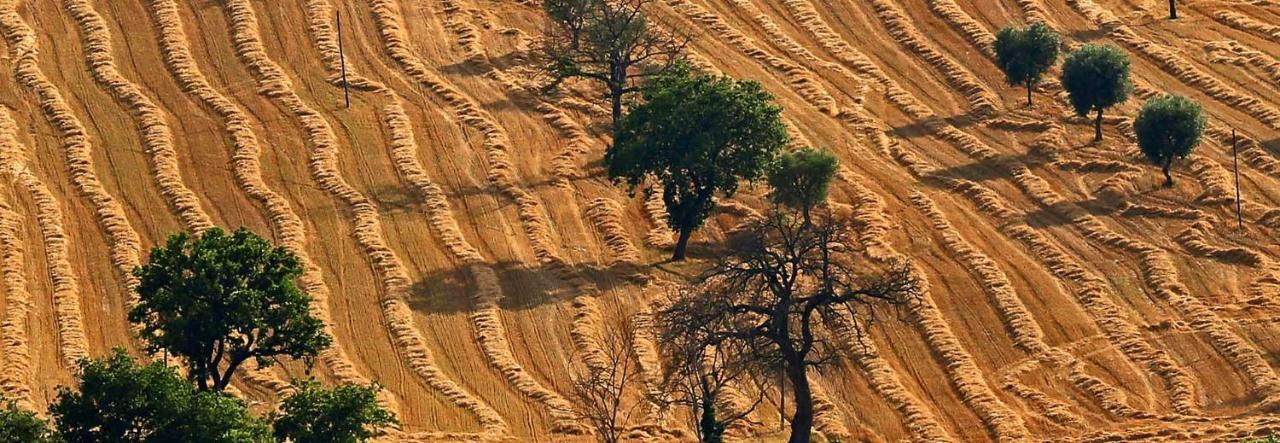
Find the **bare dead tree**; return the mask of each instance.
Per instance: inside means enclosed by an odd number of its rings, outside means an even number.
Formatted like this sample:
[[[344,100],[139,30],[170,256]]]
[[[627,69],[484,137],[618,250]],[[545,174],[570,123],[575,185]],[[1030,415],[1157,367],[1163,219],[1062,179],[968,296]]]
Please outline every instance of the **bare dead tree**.
[[[624,96],[639,89],[639,80],[665,72],[681,60],[690,38],[652,28],[644,9],[655,0],[543,0],[544,9],[551,19],[539,51],[543,60],[543,69],[552,79],[546,91],[553,91],[564,81],[571,78],[583,78],[602,83],[607,89],[606,96],[611,103],[612,119],[615,124],[621,119]]]
[[[764,378],[781,370],[792,387],[795,409],[791,422],[790,443],[808,442],[813,423],[813,404],[807,370],[831,363],[842,354],[837,331],[849,331],[859,337],[874,318],[876,305],[901,306],[920,298],[920,284],[906,263],[895,264],[879,274],[871,274],[856,261],[848,246],[853,242],[845,223],[824,211],[808,222],[787,212],[773,211],[729,239],[709,270],[700,275],[695,284],[660,314],[668,324],[704,325],[707,341],[743,354],[735,360],[750,367]]]
[[[653,402],[663,408],[679,407],[688,409],[692,427],[700,443],[721,443],[726,430],[735,423],[749,420],[749,416],[763,401],[768,390],[768,383],[756,378],[751,363],[741,360],[751,354],[735,347],[742,346],[742,342],[719,340],[714,328],[703,324],[674,323],[666,317],[659,319],[659,337],[662,343],[661,352],[664,361],[662,387]],[[749,381],[755,389],[755,395],[749,404],[733,404],[728,397],[728,390],[746,386]]]
[[[627,395],[627,391],[637,382],[643,382],[643,374],[637,361],[631,357],[634,340],[633,327],[630,322],[623,321],[620,326],[606,328],[601,337],[602,356],[603,364],[597,367],[582,363],[570,368],[569,373],[572,385],[571,396],[573,401],[576,418],[588,425],[601,443],[618,443],[629,427],[633,416],[644,411],[650,405],[639,395]],[[571,361],[580,361],[575,358]]]

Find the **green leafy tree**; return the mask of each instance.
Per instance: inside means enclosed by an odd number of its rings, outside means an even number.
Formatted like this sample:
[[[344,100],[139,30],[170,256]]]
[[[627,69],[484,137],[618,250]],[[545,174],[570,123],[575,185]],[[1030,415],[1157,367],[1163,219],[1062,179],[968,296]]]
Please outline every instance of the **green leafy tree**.
[[[622,118],[624,96],[637,90],[637,82],[666,72],[683,58],[683,51],[689,39],[659,31],[649,25],[650,19],[643,9],[654,0],[543,0],[543,7],[551,21],[543,41],[541,52],[545,62],[544,70],[554,78],[547,90],[553,90],[566,79],[581,78],[601,83],[606,87],[614,125]]]
[[[55,441],[49,429],[48,423],[37,416],[34,412],[21,409],[16,402],[0,398],[0,443],[51,443]]]
[[[1027,94],[1027,106],[1032,106],[1032,93],[1034,88],[1056,61],[1059,53],[1060,36],[1043,23],[1038,22],[1024,28],[1006,27],[998,32],[994,47],[997,57],[997,65],[1006,75],[1009,85],[1025,85]]]
[[[718,193],[725,196],[734,195],[741,180],[752,181],[760,178],[789,138],[780,117],[781,107],[774,103],[774,98],[756,82],[736,80],[732,78],[691,73],[686,65],[665,75],[658,77],[643,91],[644,102],[631,111],[621,122],[613,145],[606,152],[604,161],[611,179],[625,183],[633,190],[652,178],[662,187],[670,227],[680,232],[672,260],[682,260],[692,231],[701,225],[714,207],[713,196]]]
[[[1087,45],[1069,54],[1064,62],[1061,83],[1069,94],[1070,101],[1077,115],[1084,117],[1091,112],[1096,112],[1095,127],[1095,143],[1103,140],[1102,129],[1103,110],[1127,101],[1132,88],[1130,80],[1130,63],[1128,57],[1119,49],[1111,45]]]
[[[278,442],[291,441],[295,443],[353,443],[364,442],[384,434],[383,428],[397,423],[396,416],[377,403],[378,387],[344,384],[332,389],[325,389],[317,381],[295,381],[296,392],[283,401],[280,412],[274,417],[274,432]]]
[[[179,442],[202,443],[253,443],[270,441],[270,431],[266,423],[252,416],[243,402],[216,392],[198,392],[172,369],[158,362],[139,366],[121,349],[116,349],[110,356],[99,360],[86,359],[80,363],[79,386],[74,391],[63,387],[49,410],[61,438],[70,443],[146,443]]]
[[[189,375],[200,390],[224,390],[234,373],[247,360],[253,357],[262,367],[271,366],[279,355],[309,360],[332,341],[324,332],[322,322],[310,314],[311,297],[298,289],[294,281],[303,271],[298,259],[284,248],[271,246],[268,241],[243,228],[229,235],[219,228],[212,228],[196,239],[182,233],[170,236],[165,247],[151,250],[149,262],[132,272],[140,279],[138,305],[128,314],[131,321],[142,325],[141,336],[147,341],[149,353],[164,351],[183,359],[189,367]]]
[[[1147,158],[1155,164],[1161,166],[1166,179],[1165,186],[1170,188],[1174,183],[1169,170],[1175,158],[1185,158],[1200,142],[1206,123],[1201,106],[1197,103],[1185,97],[1174,95],[1167,95],[1146,102],[1134,122],[1134,127],[1140,148]]]
[[[825,202],[830,185],[839,167],[839,162],[836,156],[827,151],[806,148],[782,154],[767,176],[767,181],[773,189],[772,198],[777,203],[801,211],[805,221],[809,221],[811,210]]]

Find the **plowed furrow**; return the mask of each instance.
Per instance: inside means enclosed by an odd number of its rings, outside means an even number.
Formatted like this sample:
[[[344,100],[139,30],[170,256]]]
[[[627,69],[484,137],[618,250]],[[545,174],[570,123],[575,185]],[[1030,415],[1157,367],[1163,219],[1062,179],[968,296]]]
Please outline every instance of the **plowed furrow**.
[[[32,370],[28,330],[29,319],[32,303],[26,284],[24,248],[18,232],[23,221],[10,205],[6,194],[10,193],[6,190],[0,190],[0,277],[3,281],[4,295],[4,308],[3,319],[0,323],[0,349],[4,350],[0,362],[0,392],[6,400],[12,401],[25,410],[35,410],[32,395]]]
[[[343,203],[354,220],[353,235],[376,270],[382,287],[381,310],[397,348],[412,370],[423,382],[457,406],[475,415],[487,432],[504,433],[507,425],[498,414],[447,377],[435,364],[434,358],[414,323],[413,313],[405,301],[410,283],[401,261],[383,239],[376,207],[371,201],[347,182],[338,171],[337,160],[338,144],[334,132],[326,119],[303,101],[293,90],[291,81],[280,67],[265,52],[254,10],[248,0],[231,0],[225,3],[225,12],[232,27],[232,37],[237,57],[249,68],[260,88],[260,93],[296,117],[306,132],[311,151],[308,163],[313,180],[334,199]]]

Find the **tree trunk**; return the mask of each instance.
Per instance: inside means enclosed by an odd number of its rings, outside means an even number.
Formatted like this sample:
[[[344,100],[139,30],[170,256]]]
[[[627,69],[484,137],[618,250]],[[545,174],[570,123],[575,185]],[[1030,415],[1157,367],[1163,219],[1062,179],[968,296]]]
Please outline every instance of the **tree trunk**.
[[[693,230],[692,224],[686,224],[680,227],[679,232],[679,237],[672,256],[672,261],[681,261],[685,259],[687,246]]]
[[[813,406],[810,387],[803,363],[789,363],[787,369],[788,379],[792,383],[795,407],[795,412],[791,421],[791,434],[787,443],[809,443],[813,422]]]
[[[622,89],[618,88],[611,88],[610,92],[611,106],[612,120],[615,134],[619,123],[622,118],[622,95],[623,97]]]
[[[1177,15],[1176,0],[1169,0],[1169,8],[1170,14],[1169,18],[1172,19],[1177,19]]]
[[[1166,158],[1162,168],[1163,173],[1166,179],[1164,187],[1168,188],[1172,187],[1174,183],[1170,171],[1171,165],[1173,158],[1171,155]]]
[[[1095,122],[1095,142],[1101,142],[1103,139],[1102,125],[1103,117],[1103,111],[1100,107],[1097,111],[1097,114]]]
[[[1033,85],[1029,80],[1026,84],[1027,94],[1027,105],[1029,108],[1033,106],[1032,96],[1033,90]]]

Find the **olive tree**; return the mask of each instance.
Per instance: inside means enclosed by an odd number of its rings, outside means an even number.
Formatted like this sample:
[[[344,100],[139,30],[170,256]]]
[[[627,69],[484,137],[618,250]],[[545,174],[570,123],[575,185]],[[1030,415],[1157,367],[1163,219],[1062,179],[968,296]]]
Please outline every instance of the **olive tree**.
[[[1152,100],[1145,103],[1134,122],[1134,127],[1140,149],[1150,161],[1161,167],[1166,180],[1163,186],[1170,187],[1174,184],[1170,171],[1174,158],[1185,158],[1199,144],[1206,125],[1206,120],[1199,104],[1185,97],[1174,95],[1166,95]]]
[[[50,443],[54,441],[47,422],[37,416],[35,412],[21,409],[17,402],[0,397],[0,443]]]
[[[271,441],[270,430],[265,422],[251,415],[243,402],[218,392],[198,391],[172,369],[159,362],[139,365],[120,348],[107,357],[98,360],[86,359],[80,363],[78,385],[75,389],[61,388],[49,410],[60,438],[69,443],[147,443],[178,442],[203,443],[263,443]]]
[[[839,162],[835,155],[827,151],[804,148],[781,155],[768,174],[767,181],[773,190],[772,196],[775,203],[800,211],[806,221],[811,220],[811,210],[826,201],[830,184],[839,168]]]
[[[1084,118],[1091,112],[1096,112],[1095,125],[1095,143],[1103,140],[1102,123],[1104,110],[1119,104],[1127,100],[1132,89],[1130,78],[1130,63],[1128,57],[1118,48],[1112,45],[1086,45],[1066,56],[1060,81],[1068,93],[1071,104],[1076,114]]]
[[[624,97],[638,89],[637,81],[664,73],[682,59],[682,53],[689,40],[684,37],[654,29],[644,9],[655,0],[543,0],[543,8],[552,22],[544,36],[540,51],[545,64],[544,69],[553,79],[547,90],[553,90],[566,79],[583,78],[603,84],[607,90],[606,95],[610,103],[614,125],[622,118]]]
[[[712,266],[658,315],[668,324],[694,325],[705,330],[708,342],[745,353],[738,361],[749,363],[759,375],[782,372],[792,388],[795,410],[791,420],[790,443],[807,443],[815,415],[808,370],[833,362],[847,347],[838,344],[857,340],[876,304],[900,305],[918,299],[921,289],[908,264],[896,264],[879,276],[862,270],[847,245],[853,243],[846,222],[825,213],[808,224],[785,212],[773,211],[760,219],[748,222],[748,226],[726,242]]]
[[[294,284],[302,269],[297,257],[282,247],[274,247],[266,240],[243,228],[229,235],[219,228],[211,228],[195,239],[184,232],[170,236],[165,246],[152,249],[148,263],[135,269],[133,273],[139,280],[137,305],[129,312],[129,320],[141,325],[140,336],[147,341],[147,351],[154,353],[163,351],[181,358],[189,368],[189,376],[200,390],[224,390],[238,367],[251,358],[264,367],[272,365],[281,356],[309,360],[330,345],[331,339],[324,331],[322,322],[310,313],[312,298]]]
[[[737,80],[727,77],[692,73],[686,65],[656,78],[643,90],[643,101],[626,115],[620,124],[613,145],[605,152],[604,161],[610,179],[625,183],[632,191],[652,180],[661,188],[670,226],[680,234],[672,259],[683,260],[692,231],[700,226],[715,206],[714,195],[733,196],[741,181],[754,181],[761,178],[789,138],[780,117],[781,109],[758,82]]]
[[[398,423],[394,414],[377,403],[378,386],[364,386],[352,384],[343,384],[327,390],[314,380],[294,382],[296,391],[282,402],[280,410],[274,417],[273,423],[275,436],[280,441],[290,441],[294,443],[361,443],[385,434],[384,428]]]
[[[1060,39],[1059,35],[1042,22],[1036,22],[1025,28],[1005,27],[998,32],[994,46],[997,65],[1005,74],[1009,85],[1026,85],[1027,106],[1032,106],[1032,91],[1056,61],[1059,53]]]

